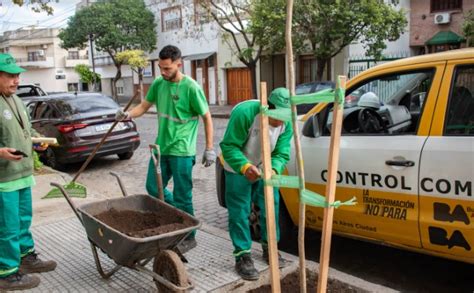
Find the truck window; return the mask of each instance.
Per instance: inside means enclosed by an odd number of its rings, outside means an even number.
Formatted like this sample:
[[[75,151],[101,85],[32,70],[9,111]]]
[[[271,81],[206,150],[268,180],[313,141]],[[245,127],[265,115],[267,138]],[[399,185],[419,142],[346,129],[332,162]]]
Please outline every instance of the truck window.
[[[460,66],[455,69],[455,74],[448,102],[446,124],[444,130],[445,135],[460,136],[474,136],[474,99],[473,95],[474,91],[474,68],[473,64],[468,66]]]

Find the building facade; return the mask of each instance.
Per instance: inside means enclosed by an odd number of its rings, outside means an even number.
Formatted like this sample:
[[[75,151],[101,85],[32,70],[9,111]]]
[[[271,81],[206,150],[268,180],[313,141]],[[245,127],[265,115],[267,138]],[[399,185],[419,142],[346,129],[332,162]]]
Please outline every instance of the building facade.
[[[43,28],[28,27],[6,32],[0,38],[0,52],[9,53],[16,58],[18,65],[28,70],[20,75],[20,84],[34,84],[38,85],[47,92],[60,92],[88,90],[88,85],[81,82],[78,74],[74,71],[74,67],[78,64],[88,64],[88,50],[71,49],[67,50],[60,47],[60,40],[58,37],[59,30],[54,28]]]

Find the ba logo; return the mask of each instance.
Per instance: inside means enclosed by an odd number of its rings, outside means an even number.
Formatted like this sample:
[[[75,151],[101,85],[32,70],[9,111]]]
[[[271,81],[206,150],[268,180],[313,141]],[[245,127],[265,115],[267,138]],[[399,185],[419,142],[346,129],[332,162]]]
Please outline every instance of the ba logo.
[[[457,221],[465,223],[467,225],[471,224],[470,223],[469,217],[461,205],[456,205],[456,206],[451,213],[451,208],[448,204],[440,203],[434,203],[433,205],[434,215],[434,219],[438,221],[449,222],[453,222]]]
[[[442,246],[446,246],[450,249],[456,246],[464,248],[466,251],[470,251],[471,247],[463,235],[458,229],[454,231],[448,239],[448,232],[442,228],[429,226],[428,231],[429,229],[429,235],[430,243]]]

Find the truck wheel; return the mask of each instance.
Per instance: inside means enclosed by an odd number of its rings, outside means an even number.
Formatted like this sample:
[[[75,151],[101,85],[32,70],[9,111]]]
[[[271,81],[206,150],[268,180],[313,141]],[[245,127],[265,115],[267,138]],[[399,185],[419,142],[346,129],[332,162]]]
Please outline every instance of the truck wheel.
[[[280,234],[280,240],[278,244],[279,249],[287,249],[291,247],[294,247],[297,242],[297,231],[296,227],[293,223],[283,200],[280,196],[279,216]]]

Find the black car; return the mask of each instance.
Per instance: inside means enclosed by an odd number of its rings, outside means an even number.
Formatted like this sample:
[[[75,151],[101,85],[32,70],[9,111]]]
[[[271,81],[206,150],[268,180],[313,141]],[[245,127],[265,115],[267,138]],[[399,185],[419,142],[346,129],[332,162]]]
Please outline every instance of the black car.
[[[332,82],[328,81],[323,81],[325,82],[313,82],[305,83],[297,85],[295,89],[295,93],[296,95],[300,95],[312,93],[331,88],[334,89],[336,85]],[[305,114],[314,107],[315,104],[300,104],[302,105],[297,105],[297,114]]]
[[[40,158],[48,165],[55,169],[61,170],[69,163],[85,161],[114,122],[116,113],[120,106],[108,96],[96,93],[64,93],[35,98],[27,104],[32,120],[32,127],[45,136],[57,138],[59,145],[50,147],[44,152],[40,154]],[[96,156],[104,156],[117,154],[120,160],[130,159],[140,143],[140,138],[134,121],[126,120],[118,123],[103,145],[96,154]]]

